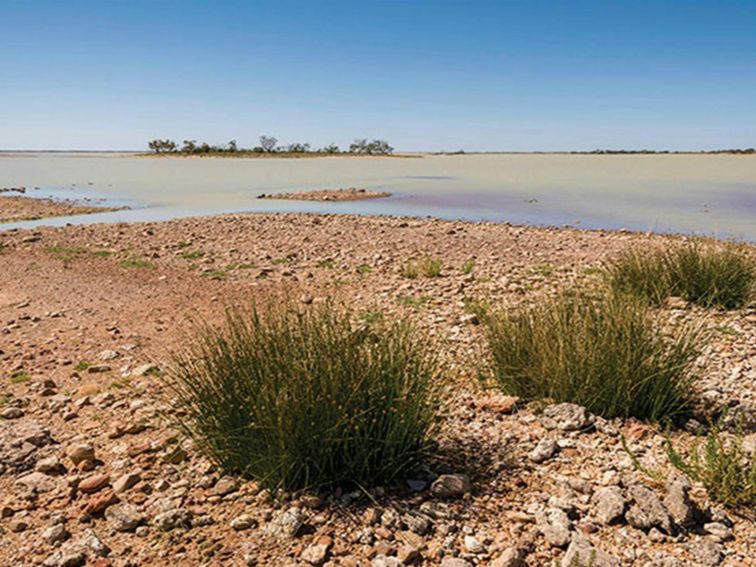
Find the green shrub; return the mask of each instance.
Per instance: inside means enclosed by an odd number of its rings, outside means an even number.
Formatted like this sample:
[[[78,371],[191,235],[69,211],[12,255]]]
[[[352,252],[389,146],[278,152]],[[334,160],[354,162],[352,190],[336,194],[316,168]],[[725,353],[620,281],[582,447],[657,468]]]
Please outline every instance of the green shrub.
[[[714,424],[709,433],[703,447],[696,443],[684,456],[674,448],[669,438],[666,439],[667,454],[673,466],[704,485],[710,498],[727,506],[753,508],[756,504],[756,456],[748,454],[744,447],[743,435],[740,433],[728,442],[724,439],[718,424]]]
[[[717,242],[700,239],[695,239],[685,244],[676,244],[668,249],[647,249],[634,248],[627,250],[607,265],[607,275],[610,285],[615,291],[632,293],[644,298],[653,304],[660,305],[670,296],[678,296],[705,307],[716,306],[729,309],[742,307],[750,301],[756,287],[756,266],[743,245],[732,242]]]
[[[468,260],[463,264],[462,269],[462,273],[466,275],[468,275],[472,273],[475,266],[475,261],[473,260]]]
[[[654,421],[686,411],[691,378],[691,364],[697,355],[698,331],[687,327],[681,328],[670,338],[660,332],[660,321],[643,302],[629,295],[607,295],[596,298],[577,293],[563,292],[554,298],[546,299],[531,307],[511,312],[499,310],[480,310],[479,315],[483,321],[494,381],[505,393],[519,396],[527,400],[543,399],[577,403],[604,417],[631,416]]]
[[[286,304],[252,312],[229,311],[224,329],[200,327],[197,335],[176,358],[173,371],[164,377],[179,425],[195,439],[200,449],[224,469],[257,479],[265,486],[292,489],[388,483],[417,467],[431,449],[430,435],[436,409],[437,362],[434,356],[415,332],[407,324],[353,326],[351,314],[330,304],[304,308],[301,312]]]

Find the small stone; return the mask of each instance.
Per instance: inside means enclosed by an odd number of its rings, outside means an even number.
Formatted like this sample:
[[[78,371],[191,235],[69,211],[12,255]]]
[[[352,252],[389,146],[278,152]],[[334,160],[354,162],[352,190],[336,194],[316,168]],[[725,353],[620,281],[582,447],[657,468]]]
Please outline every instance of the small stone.
[[[61,464],[59,459],[55,455],[44,459],[41,459],[36,463],[35,468],[38,471],[47,474],[55,473],[61,470]]]
[[[182,508],[176,508],[161,513],[155,516],[153,520],[156,527],[162,531],[167,532],[177,528],[182,528],[187,529],[191,527],[192,523],[192,513]]]
[[[472,488],[471,483],[468,476],[463,474],[446,474],[438,477],[431,485],[431,492],[435,495],[444,498],[450,498],[459,497],[470,492]]]
[[[15,407],[9,407],[5,409],[0,414],[2,418],[10,420],[13,419],[17,419],[23,417],[24,413],[22,409]]]
[[[722,523],[718,522],[713,522],[704,524],[703,528],[705,532],[714,536],[722,541],[728,541],[734,539],[734,536],[732,531],[729,527]]]
[[[63,524],[56,524],[45,529],[42,535],[43,540],[49,545],[54,545],[64,541],[70,537],[70,533],[68,532]]]
[[[549,545],[553,547],[563,547],[569,545],[571,538],[571,523],[566,513],[562,510],[558,508],[550,508],[543,512],[536,513],[536,523],[538,528],[544,536]]]
[[[664,504],[676,522],[682,525],[689,525],[693,522],[694,514],[694,507],[689,497],[690,483],[686,477],[677,476],[669,479],[667,483],[667,494],[664,500]]]
[[[692,547],[691,551],[698,563],[699,563],[708,567],[714,567],[720,564],[724,558],[723,547],[720,543],[706,542],[706,541]]]
[[[26,531],[28,528],[28,523],[23,519],[15,519],[10,522],[9,527],[10,531],[14,533],[20,533]]]
[[[422,557],[422,555],[418,547],[413,545],[406,544],[401,546],[397,552],[396,558],[399,560],[402,565],[410,565],[419,562]]]
[[[634,503],[625,515],[628,522],[634,527],[642,529],[648,529],[652,527],[657,527],[670,534],[672,525],[669,513],[655,493],[647,487],[637,484],[629,487],[628,492],[629,496],[633,499]]]
[[[441,567],[472,567],[472,564],[468,561],[462,558],[456,557],[444,557],[441,562]]]
[[[119,355],[116,351],[108,349],[103,351],[99,354],[99,359],[103,361],[110,361],[116,359]]]
[[[305,548],[300,557],[305,561],[313,565],[321,565],[326,559],[333,542],[331,538],[327,536],[324,536],[319,538],[313,543]]]
[[[524,567],[524,560],[526,555],[525,550],[519,547],[512,546],[505,549],[503,553],[491,563],[491,567]]]
[[[402,567],[402,562],[396,557],[389,556],[382,554],[377,554],[371,561],[371,567]]]
[[[91,498],[83,508],[83,513],[86,515],[95,515],[103,512],[110,506],[119,502],[118,498],[112,490],[107,490]]]
[[[612,556],[593,546],[587,539],[575,536],[570,544],[561,563],[561,567],[620,567],[621,563],[616,557]]]
[[[606,525],[621,519],[626,508],[627,502],[621,490],[618,486],[609,486],[598,489],[594,495],[594,499],[596,506],[595,516],[598,521]]]
[[[136,506],[126,503],[108,507],[105,512],[105,517],[112,528],[118,532],[127,532],[134,531],[138,525],[144,521],[144,516]]]
[[[113,484],[113,490],[117,493],[122,493],[128,490],[137,484],[141,479],[141,475],[136,472],[130,472],[132,473],[127,473],[118,478]]]
[[[541,463],[553,457],[559,450],[559,446],[554,440],[548,439],[542,439],[528,455],[530,460],[536,463]]]
[[[109,484],[110,478],[108,474],[93,474],[81,481],[78,486],[79,491],[89,494],[97,492]]]
[[[67,456],[73,463],[75,465],[85,461],[93,461],[95,458],[95,452],[93,446],[89,444],[77,444],[69,447],[66,452]]]
[[[593,423],[593,416],[590,415],[586,408],[572,403],[561,403],[547,406],[543,411],[541,420],[544,426],[548,429],[558,429],[564,431],[572,431],[584,429]]]
[[[16,480],[16,484],[23,486],[28,489],[39,493],[52,491],[56,485],[55,481],[47,475],[41,472],[32,472],[20,477]]]
[[[304,514],[300,508],[296,507],[292,507],[277,513],[265,528],[266,532],[277,537],[284,538],[290,538],[295,536],[300,529],[304,522],[305,518]]]
[[[230,525],[233,529],[237,531],[243,531],[251,528],[257,526],[257,521],[255,517],[249,514],[243,514],[233,519]]]
[[[211,492],[213,495],[220,496],[224,496],[233,492],[237,491],[239,487],[238,483],[235,478],[227,477],[223,477],[216,483]]]
[[[419,514],[408,514],[402,517],[402,520],[409,530],[419,535],[423,535],[429,531],[430,527],[430,522],[427,517]]]
[[[485,552],[485,547],[475,536],[471,535],[465,535],[463,540],[466,551],[470,553],[477,554]]]
[[[108,365],[104,364],[99,364],[101,365],[92,365],[87,368],[87,372],[94,374],[95,373],[102,373],[109,372],[113,369]]]
[[[132,371],[131,375],[138,377],[146,376],[152,373],[159,371],[159,367],[157,365],[148,363],[138,366]]]

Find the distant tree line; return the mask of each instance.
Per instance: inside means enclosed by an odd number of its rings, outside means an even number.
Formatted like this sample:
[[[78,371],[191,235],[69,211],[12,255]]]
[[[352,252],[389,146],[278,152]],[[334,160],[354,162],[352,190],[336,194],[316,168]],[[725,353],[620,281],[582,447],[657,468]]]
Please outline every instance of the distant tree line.
[[[391,155],[395,149],[384,140],[378,139],[356,139],[349,147],[348,151],[342,151],[339,146],[333,143],[318,149],[312,149],[310,143],[292,143],[285,146],[279,146],[276,137],[264,135],[259,137],[259,145],[252,148],[243,148],[238,146],[236,140],[232,140],[226,144],[216,145],[211,145],[205,142],[199,143],[195,140],[184,140],[180,147],[175,141],[168,139],[155,139],[148,142],[148,146],[151,151],[157,154],[203,155],[214,154],[318,154],[322,155],[345,154],[374,155]]]
[[[659,150],[650,150],[644,149],[640,150],[608,149],[600,149],[584,152],[573,151],[568,153],[577,154],[596,154],[605,155],[628,154],[685,154],[689,153],[712,154],[756,154],[756,148],[749,148],[743,149],[735,148],[733,149],[703,150],[699,151],[681,151]]]

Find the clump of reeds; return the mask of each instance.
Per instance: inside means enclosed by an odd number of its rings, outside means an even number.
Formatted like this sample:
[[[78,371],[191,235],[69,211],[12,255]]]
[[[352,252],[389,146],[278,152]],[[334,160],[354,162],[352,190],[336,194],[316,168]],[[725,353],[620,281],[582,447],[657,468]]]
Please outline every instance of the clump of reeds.
[[[436,413],[438,367],[434,355],[408,324],[376,325],[354,325],[351,313],[330,303],[298,309],[288,304],[273,305],[262,310],[229,311],[224,328],[201,327],[176,358],[173,372],[166,377],[173,414],[181,427],[197,441],[198,447],[224,469],[258,479],[264,486],[288,489],[317,488],[350,484],[364,486],[390,482],[412,471],[426,456],[431,446],[430,434]]]
[[[688,406],[689,387],[692,379],[691,366],[698,353],[698,330],[680,327],[668,336],[663,333],[657,316],[640,300],[628,294],[607,294],[596,297],[564,290],[555,297],[542,300],[529,307],[515,310],[481,310],[479,314],[483,321],[493,380],[505,393],[519,396],[527,400],[546,399],[558,402],[572,402],[586,407],[592,412],[608,418],[631,416],[654,421],[682,414]]]
[[[756,287],[756,264],[744,245],[733,242],[719,242],[701,239],[694,239],[682,244],[674,244],[668,248],[655,248],[649,249],[631,248],[609,263],[607,267],[608,282],[615,291],[633,293],[656,305],[661,305],[669,296],[678,296],[704,307],[719,307],[727,309],[735,309],[746,305],[753,297]]]

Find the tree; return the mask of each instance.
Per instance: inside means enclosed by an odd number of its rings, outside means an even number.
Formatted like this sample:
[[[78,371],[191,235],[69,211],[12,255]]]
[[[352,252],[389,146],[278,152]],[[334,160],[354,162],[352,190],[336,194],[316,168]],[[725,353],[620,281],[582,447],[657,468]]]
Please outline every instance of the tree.
[[[364,154],[368,152],[367,147],[368,149],[368,143],[367,139],[357,139],[350,145],[349,149],[350,153]]]
[[[288,146],[287,151],[293,153],[307,153],[310,149],[310,144],[306,143],[293,143]]]
[[[388,144],[385,140],[378,139],[374,139],[370,142],[366,139],[356,139],[350,146],[350,152],[352,153],[372,155],[387,155],[393,153],[394,148]]]
[[[228,142],[227,148],[229,152],[236,153],[238,150],[238,148],[236,140],[232,140]]]
[[[275,150],[278,141],[275,137],[271,136],[267,136],[263,135],[265,136],[260,136],[259,141],[261,146],[265,152],[271,152]]]
[[[176,143],[169,139],[156,139],[148,142],[148,148],[156,153],[168,153],[176,151]]]
[[[196,144],[196,140],[184,140],[181,150],[182,153],[187,153],[191,154],[195,153],[197,148]]]
[[[332,143],[328,145],[319,150],[320,152],[330,154],[335,154],[340,152],[339,146],[334,143]]]

